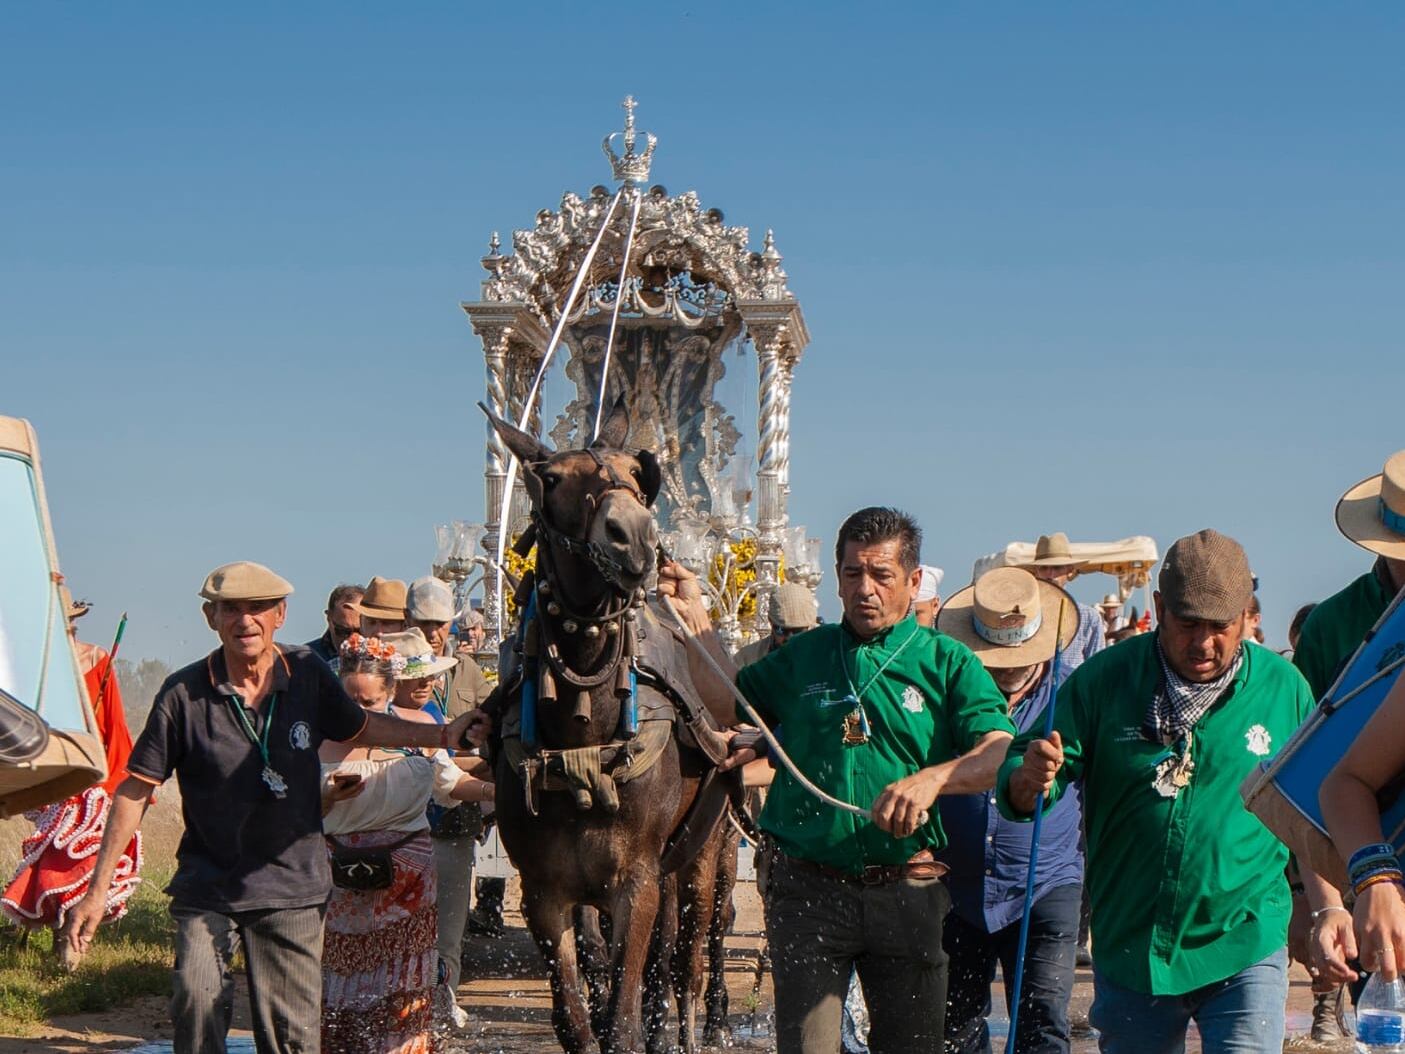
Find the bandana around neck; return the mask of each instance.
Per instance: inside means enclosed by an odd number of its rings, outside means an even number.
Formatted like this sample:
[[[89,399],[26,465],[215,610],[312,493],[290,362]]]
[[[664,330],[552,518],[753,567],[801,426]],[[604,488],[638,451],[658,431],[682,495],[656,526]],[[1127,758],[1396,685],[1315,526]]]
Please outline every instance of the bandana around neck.
[[[1162,669],[1162,682],[1153,698],[1146,720],[1145,730],[1149,739],[1164,743],[1171,743],[1181,738],[1229,688],[1240,669],[1243,659],[1242,644],[1226,671],[1213,681],[1204,683],[1190,682],[1179,676],[1170,666],[1161,647],[1158,634],[1154,642],[1156,653]]]

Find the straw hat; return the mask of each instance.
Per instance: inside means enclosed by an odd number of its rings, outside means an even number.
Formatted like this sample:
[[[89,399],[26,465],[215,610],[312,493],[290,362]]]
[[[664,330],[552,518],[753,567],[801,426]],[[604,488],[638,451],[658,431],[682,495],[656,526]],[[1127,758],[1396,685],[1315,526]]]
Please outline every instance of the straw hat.
[[[952,596],[938,613],[937,630],[968,646],[988,669],[1030,666],[1052,658],[1056,650],[1056,632],[1060,630],[1058,647],[1065,647],[1072,639],[1078,627],[1078,608],[1071,596],[1055,585],[1037,579],[1022,568],[1003,567],[990,570],[973,584]]]
[[[395,680],[419,679],[442,673],[457,664],[457,658],[440,656],[434,653],[423,634],[417,627],[405,631],[381,635],[380,639],[383,644],[393,646],[398,657],[404,658],[405,664],[403,668],[396,662]]]
[[[1034,559],[1021,566],[1082,566],[1086,561],[1078,559],[1072,555],[1067,535],[1061,531],[1052,534],[1040,536],[1036,544]]]
[[[292,585],[280,576],[265,566],[250,561],[239,561],[218,567],[208,574],[198,595],[209,601],[266,600],[286,598],[294,592]]]
[[[1122,599],[1116,594],[1109,593],[1105,595],[1103,599],[1096,606],[1101,609],[1120,609],[1123,604]]]
[[[1350,540],[1364,549],[1391,559],[1405,560],[1405,449],[1394,454],[1386,461],[1383,472],[1367,479],[1348,490],[1336,506],[1335,518],[1339,530]]]
[[[407,587],[403,581],[375,576],[371,580],[364,593],[359,605],[361,613],[374,619],[389,620],[404,620],[407,616]]]

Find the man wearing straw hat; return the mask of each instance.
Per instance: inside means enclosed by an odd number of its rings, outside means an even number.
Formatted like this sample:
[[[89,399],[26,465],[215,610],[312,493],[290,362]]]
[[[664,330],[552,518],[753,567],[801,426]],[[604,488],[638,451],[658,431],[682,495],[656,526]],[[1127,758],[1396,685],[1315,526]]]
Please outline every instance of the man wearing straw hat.
[[[1062,532],[1056,532],[1050,535],[1041,535],[1037,541],[1033,559],[1023,566],[1038,578],[1064,588],[1076,577],[1084,563],[1073,555],[1067,535]],[[1071,671],[1085,660],[1103,649],[1107,643],[1101,615],[1097,609],[1080,603],[1077,607],[1079,620],[1074,639],[1067,650],[1066,660]]]
[[[964,645],[916,623],[909,610],[919,579],[921,531],[911,518],[895,509],[873,507],[852,514],[839,529],[834,555],[844,622],[816,627],[757,662],[736,672],[711,626],[695,576],[675,563],[660,568],[659,594],[676,600],[690,633],[712,658],[711,664],[689,647],[689,674],[709,708],[725,725],[736,725],[735,687],[771,725],[780,725],[789,757],[822,792],[870,811],[862,820],[812,796],[786,768],[778,772],[759,822],[776,846],[766,904],[776,992],[777,1042],[781,1054],[831,1054],[840,1047],[841,1009],[852,970],[857,968],[871,1015],[869,1046],[879,1054],[938,1051],[943,1041],[948,971],[941,930],[950,902],[935,855],[947,841],[935,806],[938,796],[987,790],[1013,731],[1006,704],[989,675]],[[753,752],[741,749],[730,761],[743,764]],[[712,662],[734,679],[732,684],[718,676]]]
[[[1339,530],[1346,538],[1377,557],[1371,569],[1338,592],[1312,608],[1302,625],[1292,658],[1320,700],[1398,592],[1405,587],[1405,450],[1389,457],[1382,471],[1351,487],[1336,504],[1335,519]],[[1340,983],[1340,970],[1331,969],[1323,948],[1337,948],[1351,921],[1338,890],[1311,873],[1302,875],[1304,891],[1314,921],[1308,953],[1314,981],[1313,1039],[1338,1039],[1343,1033],[1337,1024],[1344,1006],[1344,985]]]
[[[1188,1023],[1195,1019],[1206,1052],[1282,1052],[1287,981],[1286,939],[1290,910],[1285,847],[1243,806],[1238,785],[1252,769],[1283,746],[1312,707],[1311,691],[1297,670],[1275,652],[1243,642],[1253,577],[1240,544],[1211,529],[1177,540],[1166,553],[1154,598],[1159,628],[1099,654],[1072,673],[1058,693],[1053,734],[1048,741],[1032,730],[1017,737],[999,774],[996,798],[1007,818],[1029,818],[1044,793],[1046,811],[1073,785],[1082,782],[1087,838],[1087,879],[1098,946],[1091,1022],[1100,1032],[1103,1054],[1165,1054],[1183,1050]]]
[[[212,570],[200,590],[206,622],[219,637],[220,647],[166,679],[128,761],[129,777],[118,786],[89,891],[70,913],[64,933],[76,955],[85,953],[103,915],[117,857],[141,824],[153,788],[175,774],[180,788],[185,829],[168,893],[177,927],[172,1009],[176,1050],[193,1054],[223,1052],[232,1014],[234,981],[229,965],[241,947],[246,957],[255,1042],[267,1054],[316,1054],[319,1044],[323,916],[332,882],[322,830],[323,780],[317,748],[326,739],[376,746],[440,748],[459,743],[483,715],[466,715],[450,726],[411,722],[364,710],[349,698],[328,666],[304,646],[282,647],[272,639],[285,620],[292,585],[263,565],[241,561]],[[331,789],[333,801],[359,793],[355,787]]]
[[[407,613],[408,597],[406,584],[401,580],[373,576],[360,601],[360,633],[367,637],[381,637],[387,634],[404,631],[407,627]]]
[[[946,881],[954,904],[944,929],[943,943],[950,960],[946,1036],[946,1054],[979,1054],[990,1051],[991,986],[999,963],[1009,1007],[1031,851],[1031,825],[1001,818],[993,794],[947,796],[940,800],[941,819],[950,841],[940,858],[952,868]],[[1018,732],[1036,727],[1069,671],[1061,659],[1078,623],[1075,602],[1064,590],[1017,567],[988,570],[976,583],[951,597],[939,614],[937,629],[970,648],[990,673],[1005,698]],[[1016,1048],[1023,1054],[1067,1054],[1069,1047],[1068,1006],[1073,987],[1083,874],[1079,789],[1071,786],[1043,819],[1023,976]]]
[[[1319,603],[1305,621],[1293,659],[1319,700],[1397,593],[1405,586],[1405,449],[1391,456],[1382,471],[1349,489],[1337,504],[1335,518],[1339,531],[1349,540],[1377,557],[1371,569],[1334,595]]]

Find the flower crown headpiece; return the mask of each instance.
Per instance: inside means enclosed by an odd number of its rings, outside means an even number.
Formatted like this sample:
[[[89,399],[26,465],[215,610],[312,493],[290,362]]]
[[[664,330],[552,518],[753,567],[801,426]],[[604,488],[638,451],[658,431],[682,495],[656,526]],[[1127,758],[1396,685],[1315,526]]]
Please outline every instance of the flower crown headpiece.
[[[340,647],[339,651],[343,657],[354,658],[368,658],[387,663],[391,666],[392,672],[397,677],[403,673],[409,663],[407,657],[398,653],[394,645],[387,644],[378,637],[367,638],[358,633],[353,633]]]

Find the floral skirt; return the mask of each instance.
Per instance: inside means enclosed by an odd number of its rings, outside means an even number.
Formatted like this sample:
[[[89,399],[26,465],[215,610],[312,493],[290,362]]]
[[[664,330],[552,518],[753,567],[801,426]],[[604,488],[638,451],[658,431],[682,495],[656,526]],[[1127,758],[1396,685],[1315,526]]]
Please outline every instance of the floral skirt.
[[[425,831],[393,852],[394,878],[390,888],[363,892],[333,887],[326,915],[323,956],[323,1008],[321,1024],[321,1048],[324,1054],[429,1054],[439,1049],[432,1032],[432,993],[438,974],[436,884],[431,839]],[[403,831],[375,831],[337,835],[337,842],[350,849],[390,844],[404,837]]]
[[[111,806],[110,794],[100,785],[88,788],[79,794],[26,815],[36,825],[33,833],[22,843],[20,864],[13,879],[0,897],[0,908],[12,921],[29,928],[61,926],[69,909],[87,893]],[[138,832],[119,857],[107,898],[104,922],[123,917],[127,909],[127,902],[140,881],[141,840]]]

